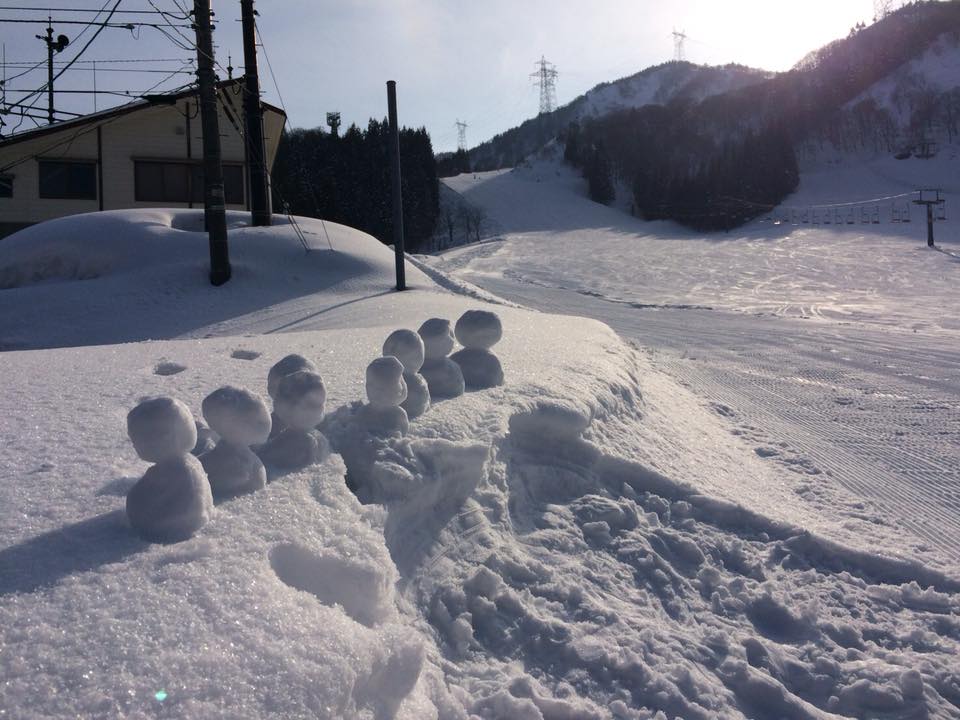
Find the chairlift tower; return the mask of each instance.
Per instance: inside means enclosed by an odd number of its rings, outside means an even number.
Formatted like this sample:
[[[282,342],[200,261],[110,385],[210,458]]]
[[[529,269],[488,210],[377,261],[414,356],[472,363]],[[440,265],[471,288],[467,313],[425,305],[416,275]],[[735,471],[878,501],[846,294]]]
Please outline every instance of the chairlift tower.
[[[457,120],[456,125],[458,132],[458,151],[466,151],[466,131],[468,124],[464,122]]]
[[[556,91],[555,84],[558,76],[558,72],[553,64],[545,60],[543,55],[540,60],[536,64],[538,68],[531,76],[535,80],[534,85],[538,86],[540,91],[540,115],[552,112],[556,105]]]

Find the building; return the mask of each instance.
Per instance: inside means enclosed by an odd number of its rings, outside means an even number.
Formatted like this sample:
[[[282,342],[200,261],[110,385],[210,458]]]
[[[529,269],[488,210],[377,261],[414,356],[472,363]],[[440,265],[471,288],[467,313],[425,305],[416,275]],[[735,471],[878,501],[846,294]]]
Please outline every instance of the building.
[[[142,207],[203,207],[202,137],[196,88],[179,93],[157,96],[82,117],[15,134],[0,141],[0,238],[26,226],[61,216],[94,211]],[[249,209],[250,200],[246,167],[246,149],[243,134],[242,79],[218,83],[218,104],[227,209]],[[266,167],[272,168],[286,116],[282,110],[263,102]]]

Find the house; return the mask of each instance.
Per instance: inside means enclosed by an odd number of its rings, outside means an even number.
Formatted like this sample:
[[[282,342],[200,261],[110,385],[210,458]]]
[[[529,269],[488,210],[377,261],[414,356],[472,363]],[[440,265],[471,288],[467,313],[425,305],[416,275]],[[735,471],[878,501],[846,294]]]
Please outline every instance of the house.
[[[86,116],[22,132],[0,140],[0,239],[25,226],[57,217],[93,211],[143,207],[203,207],[202,131],[198,108],[198,92],[195,88],[178,93],[156,96]],[[228,209],[250,209],[243,124],[243,81],[238,79],[217,83],[218,103],[226,202]],[[263,103],[266,168],[272,168],[286,116],[282,109]]]

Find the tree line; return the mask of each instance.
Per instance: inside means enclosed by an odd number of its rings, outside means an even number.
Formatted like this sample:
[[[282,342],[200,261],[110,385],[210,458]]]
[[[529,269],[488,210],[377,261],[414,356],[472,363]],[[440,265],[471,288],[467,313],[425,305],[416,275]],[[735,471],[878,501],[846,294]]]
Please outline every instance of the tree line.
[[[365,131],[353,124],[341,135],[329,133],[320,128],[285,131],[280,142],[272,176],[275,210],[303,216],[323,218],[365,231],[387,244],[393,243],[392,194],[388,145],[389,123],[371,118]],[[400,130],[400,148],[405,240],[408,249],[415,250],[428,243],[433,235],[439,213],[439,187],[431,140],[425,128]]]

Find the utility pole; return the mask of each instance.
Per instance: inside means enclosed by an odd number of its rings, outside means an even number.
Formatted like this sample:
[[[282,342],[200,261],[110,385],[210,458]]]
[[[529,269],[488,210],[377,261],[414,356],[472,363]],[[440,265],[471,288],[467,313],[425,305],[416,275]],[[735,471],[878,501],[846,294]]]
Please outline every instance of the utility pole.
[[[36,35],[35,37],[45,42],[47,48],[48,80],[47,86],[48,102],[48,120],[51,125],[55,122],[54,97],[54,65],[53,61],[54,53],[59,53],[69,45],[69,39],[66,35],[60,34],[55,41],[53,37],[52,18],[48,15],[48,24],[46,35]]]
[[[387,81],[388,101],[389,133],[388,145],[392,169],[392,186],[393,208],[394,240],[396,275],[396,290],[401,291],[405,290],[404,245],[403,210],[402,196],[400,151],[396,95],[396,81]]]
[[[251,198],[251,225],[256,226],[269,226],[271,222],[271,213],[268,180],[265,159],[264,132],[257,63],[254,0],[241,0],[241,10],[244,56],[244,81],[245,85],[244,102],[245,126],[248,155],[248,169]]]
[[[556,93],[555,84],[558,76],[558,72],[553,64],[546,61],[543,55],[540,61],[536,63],[539,69],[530,75],[535,79],[534,85],[538,86],[540,91],[540,114],[550,113],[554,110],[556,103]]]
[[[210,280],[215,287],[226,283],[231,277],[225,213],[225,198],[221,154],[217,90],[215,82],[210,0],[194,0],[194,15],[197,46],[199,97],[203,142],[204,168],[204,204],[205,224],[209,237],[210,257],[211,261]]]
[[[469,124],[457,120],[456,124],[458,132],[458,151],[466,151],[466,130]]]

